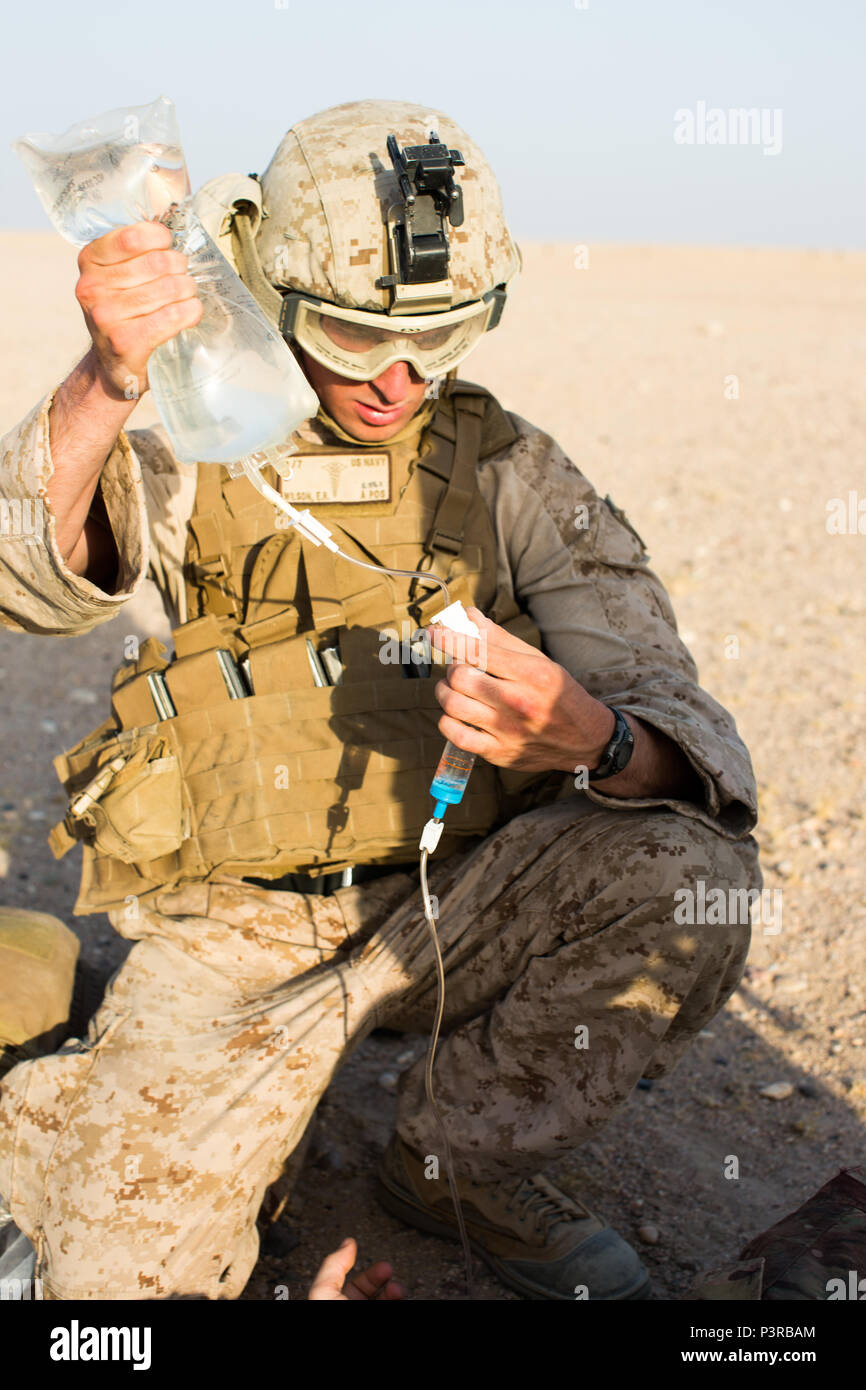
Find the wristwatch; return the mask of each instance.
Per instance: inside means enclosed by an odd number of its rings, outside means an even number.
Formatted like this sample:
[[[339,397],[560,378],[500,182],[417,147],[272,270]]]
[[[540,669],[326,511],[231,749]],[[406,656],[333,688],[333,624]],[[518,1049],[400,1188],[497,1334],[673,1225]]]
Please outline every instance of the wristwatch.
[[[632,756],[634,745],[634,736],[622,713],[614,707],[609,707],[615,716],[616,722],[613,734],[604,751],[598,767],[588,773],[588,782],[593,783],[614,776],[624,769]]]

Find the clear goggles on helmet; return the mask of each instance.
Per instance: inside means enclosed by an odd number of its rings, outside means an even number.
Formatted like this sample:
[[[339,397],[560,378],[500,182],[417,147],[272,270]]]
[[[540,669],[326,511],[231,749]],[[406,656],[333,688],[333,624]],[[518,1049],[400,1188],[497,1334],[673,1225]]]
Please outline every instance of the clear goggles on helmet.
[[[285,297],[280,329],[287,336],[291,335],[312,358],[341,375],[358,380],[373,380],[396,361],[407,361],[425,378],[444,375],[465,358],[486,331],[496,325],[501,314],[506,292],[498,288],[480,300],[454,310],[395,318],[381,313],[351,310],[290,291]],[[382,327],[383,322],[399,323],[399,327]]]

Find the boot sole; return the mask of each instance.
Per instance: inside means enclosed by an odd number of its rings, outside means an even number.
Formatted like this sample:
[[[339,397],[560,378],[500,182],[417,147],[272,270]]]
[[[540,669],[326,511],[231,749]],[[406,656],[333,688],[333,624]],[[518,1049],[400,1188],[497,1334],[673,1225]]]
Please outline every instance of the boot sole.
[[[390,1214],[423,1231],[451,1241],[459,1240],[459,1234],[455,1228],[434,1216],[423,1206],[401,1189],[391,1187],[380,1173],[377,1178],[377,1196],[380,1203]],[[513,1272],[508,1265],[493,1255],[477,1240],[469,1236],[469,1244],[472,1252],[486,1264],[502,1283],[530,1299],[538,1301],[575,1301],[565,1296],[557,1294]],[[631,1301],[649,1298],[651,1278],[646,1274],[642,1279],[615,1296],[603,1301]]]

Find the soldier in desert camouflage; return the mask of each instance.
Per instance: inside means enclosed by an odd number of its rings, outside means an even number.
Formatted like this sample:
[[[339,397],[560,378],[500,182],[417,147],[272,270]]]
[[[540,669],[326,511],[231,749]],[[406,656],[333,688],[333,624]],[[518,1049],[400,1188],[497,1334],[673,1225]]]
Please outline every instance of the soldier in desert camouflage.
[[[443,736],[480,757],[462,804],[451,811],[430,874],[447,974],[445,1029],[436,1081],[473,1247],[507,1285],[530,1298],[622,1300],[647,1296],[647,1271],[618,1234],[538,1172],[605,1126],[642,1077],[667,1072],[738,984],[748,948],[749,921],[687,927],[674,920],[675,892],[702,879],[723,889],[758,890],[755,783],[748,754],[728,713],[703,690],[639,535],[546,434],[455,371],[499,314],[519,263],[492,172],[474,142],[443,113],[404,103],[360,101],[326,111],[292,127],[261,179],[225,175],[198,192],[197,211],[296,353],[322,405],[296,433],[286,495],[308,505],[359,557],[441,575],[482,631],[451,663],[427,668],[379,660],[384,634],[425,626],[442,601],[434,584],[384,579],[324,555],[279,522],[249,482],[205,461],[192,471],[176,462],[162,428],[125,431],[153,349],[201,316],[195,285],[163,225],[142,223],[108,234],[83,249],[77,293],[93,343],[83,361],[3,441],[3,495],[46,499],[46,545],[0,548],[0,619],[11,630],[79,634],[116,615],[150,574],[175,628],[173,661],[152,641],[115,677],[112,721],[57,760],[71,808],[51,837],[55,853],[84,844],[79,912],[103,911],[134,945],[82,1041],[12,1068],[0,1100],[0,1195],[34,1246],[47,1295],[60,1298],[237,1297],[257,1259],[256,1217],[345,1051],[374,1026],[428,1030],[436,1001],[433,957],[418,899],[417,846]],[[381,1201],[405,1222],[448,1237],[457,1231],[445,1177],[428,1175],[440,1145],[418,1062],[400,1080],[397,1126],[378,1175]],[[389,149],[428,146],[434,133],[453,160],[461,217],[418,199],[414,232]],[[248,664],[250,695],[230,701],[213,662],[218,649]],[[341,684],[314,688],[306,642],[340,653]],[[351,1244],[332,1256],[314,1297],[336,1297],[355,1254]],[[412,278],[417,255],[447,240],[447,274]],[[401,1296],[382,1265],[351,1296]],[[148,677],[162,676],[177,712],[155,715]]]

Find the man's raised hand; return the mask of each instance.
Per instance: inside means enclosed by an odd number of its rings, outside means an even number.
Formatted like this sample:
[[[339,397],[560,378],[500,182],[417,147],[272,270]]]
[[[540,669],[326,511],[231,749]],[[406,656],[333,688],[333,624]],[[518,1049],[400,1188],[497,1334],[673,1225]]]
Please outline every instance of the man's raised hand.
[[[147,390],[147,361],[153,349],[199,321],[204,310],[185,254],[171,247],[171,231],[160,222],[140,222],[116,229],[84,246],[78,257],[80,275],[75,292],[86,321],[103,386],[108,393],[136,400]]]

